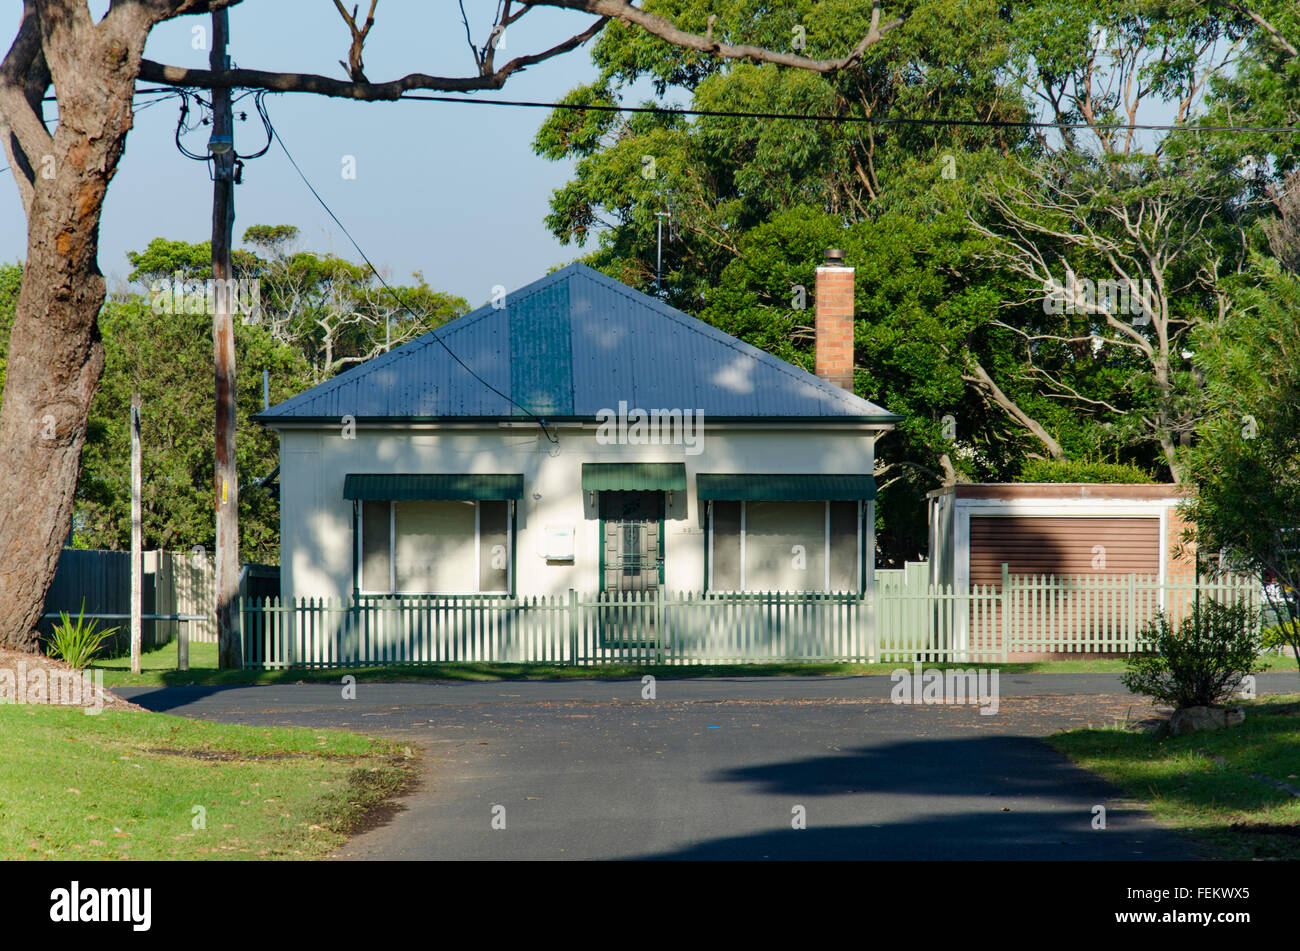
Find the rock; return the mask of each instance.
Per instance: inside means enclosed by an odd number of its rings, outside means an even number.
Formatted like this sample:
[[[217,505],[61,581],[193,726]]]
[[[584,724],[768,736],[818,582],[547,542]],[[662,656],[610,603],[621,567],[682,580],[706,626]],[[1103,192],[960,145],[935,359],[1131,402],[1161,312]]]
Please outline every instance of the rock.
[[[1244,708],[1236,707],[1225,708],[1217,707],[1196,706],[1180,709],[1174,712],[1169,721],[1169,731],[1171,736],[1180,736],[1199,731],[1220,729],[1241,724],[1245,718]]]

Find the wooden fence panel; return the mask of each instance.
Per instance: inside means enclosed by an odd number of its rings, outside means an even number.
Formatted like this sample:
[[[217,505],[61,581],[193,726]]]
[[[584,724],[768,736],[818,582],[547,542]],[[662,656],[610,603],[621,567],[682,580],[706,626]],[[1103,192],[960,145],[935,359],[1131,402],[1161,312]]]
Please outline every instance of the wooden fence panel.
[[[147,650],[168,643],[177,636],[180,623],[188,623],[191,641],[217,641],[217,633],[212,608],[215,591],[215,571],[209,559],[187,553],[145,550],[142,554],[142,614],[203,614],[203,621],[144,620],[141,637]],[[75,549],[65,548],[61,554],[54,581],[46,597],[44,613],[67,612],[74,616],[84,606],[86,614],[130,614],[131,555],[129,551]],[[109,649],[125,648],[129,643],[129,623],[105,619],[103,626],[124,628],[115,637]],[[53,619],[46,619],[39,628],[45,633],[52,627]]]

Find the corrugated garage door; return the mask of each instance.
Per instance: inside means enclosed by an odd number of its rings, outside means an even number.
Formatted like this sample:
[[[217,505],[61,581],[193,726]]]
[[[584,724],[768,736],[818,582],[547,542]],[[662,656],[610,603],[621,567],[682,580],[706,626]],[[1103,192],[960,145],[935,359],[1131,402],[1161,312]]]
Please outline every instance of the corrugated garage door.
[[[970,584],[1001,584],[1001,565],[1007,562],[1013,575],[1092,575],[1125,574],[1156,575],[1159,570],[1159,517],[1011,517],[973,516],[970,521]],[[1094,568],[1095,545],[1104,547],[1105,568]]]
[[[1012,576],[1052,575],[1065,578],[1136,574],[1149,577],[1159,573],[1159,517],[1005,517],[983,516],[970,518],[970,581],[972,585],[1001,585],[1001,565],[1008,562]],[[1049,598],[1037,593],[1020,594],[1011,628],[1012,645],[1007,656],[1010,661],[1046,660],[1071,654],[1119,629],[1129,616],[1118,601],[1104,599],[1086,612],[1086,620],[1078,615],[1082,607],[1062,592]],[[1043,639],[1050,630],[1078,642],[1069,653],[1045,652]],[[1000,649],[1001,613],[1000,607],[984,622],[991,625],[988,643]],[[1104,547],[1105,567],[1093,567],[1098,545]],[[971,617],[973,632],[978,619]]]

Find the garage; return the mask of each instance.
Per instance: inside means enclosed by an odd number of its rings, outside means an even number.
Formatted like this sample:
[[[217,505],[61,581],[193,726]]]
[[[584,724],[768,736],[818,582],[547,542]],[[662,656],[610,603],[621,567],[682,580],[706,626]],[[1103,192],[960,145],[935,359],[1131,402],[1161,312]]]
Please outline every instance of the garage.
[[[1015,642],[1029,644],[1045,639],[1048,631],[1068,630],[1070,639],[1077,635],[1081,644],[1117,621],[1096,612],[1076,623],[1060,620],[1079,610],[1067,593],[1073,586],[1095,584],[1095,579],[1133,576],[1139,585],[1177,584],[1194,578],[1194,559],[1182,536],[1185,525],[1177,510],[1184,497],[1179,486],[1156,484],[958,484],[929,494],[930,582],[958,591],[970,591],[976,586],[1002,586],[1004,566],[1020,588],[1036,579],[1061,579],[1051,595],[1036,595],[1019,603],[1010,622]],[[999,640],[1003,629],[1000,606],[990,619],[993,631],[984,638]],[[1044,660],[1053,655],[1031,650],[1016,653],[1012,660]],[[973,632],[980,624],[972,617],[968,626]]]
[[[1156,577],[1163,583],[1194,575],[1194,558],[1183,547],[1182,533],[1185,525],[1177,510],[1184,497],[1181,487],[1172,484],[964,483],[929,492],[930,581],[943,585],[1001,584],[1003,562],[1013,575],[1091,576],[1133,574]]]

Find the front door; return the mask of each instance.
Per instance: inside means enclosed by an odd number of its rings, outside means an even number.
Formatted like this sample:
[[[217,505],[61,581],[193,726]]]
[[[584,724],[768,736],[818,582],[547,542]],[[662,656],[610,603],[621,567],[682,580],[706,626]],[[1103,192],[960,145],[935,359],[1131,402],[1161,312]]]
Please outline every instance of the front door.
[[[605,591],[624,593],[653,593],[663,581],[662,534],[665,509],[663,492],[655,491],[641,492],[602,492],[600,496],[600,513],[603,545],[601,589]]]
[[[653,606],[655,595],[663,582],[664,570],[662,543],[665,511],[664,493],[659,491],[624,492],[601,492],[599,502],[602,544],[601,561],[601,591],[621,600],[630,598],[645,603],[645,607],[618,608],[607,610],[601,624],[604,640],[650,640],[654,634],[655,613]]]

